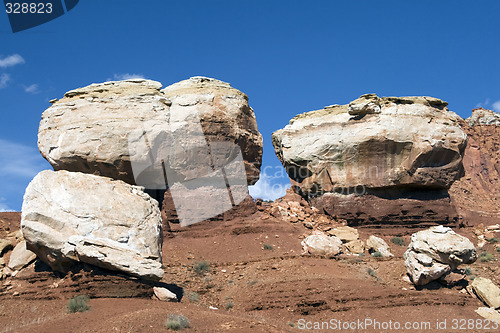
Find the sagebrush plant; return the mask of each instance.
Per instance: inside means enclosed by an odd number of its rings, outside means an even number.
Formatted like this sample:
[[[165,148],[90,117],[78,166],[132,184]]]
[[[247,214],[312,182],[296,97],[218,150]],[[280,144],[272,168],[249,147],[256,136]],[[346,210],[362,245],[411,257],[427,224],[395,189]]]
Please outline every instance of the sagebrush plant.
[[[199,295],[195,292],[194,292],[191,291],[187,293],[187,296],[190,302],[195,303],[199,300]]]
[[[396,245],[403,246],[407,245],[406,244],[405,240],[401,237],[393,237],[391,240],[392,243]]]
[[[499,239],[494,237],[487,239],[488,242],[494,244],[494,243],[498,243],[499,241]]]
[[[473,272],[471,268],[467,267],[466,269],[465,267],[464,273],[469,276],[474,274],[473,273]]]
[[[382,253],[380,251],[376,251],[371,254],[373,257],[383,257]]]
[[[167,329],[178,330],[182,330],[182,329],[190,327],[190,323],[187,317],[186,317],[181,314],[170,314],[167,319],[166,324]]]
[[[275,248],[271,245],[269,244],[264,244],[263,247],[264,250],[272,250]]]
[[[87,295],[78,295],[69,300],[69,301],[67,305],[67,309],[69,313],[83,312],[87,311],[91,308],[88,304],[88,303],[90,299]]]
[[[496,250],[499,254],[500,252],[500,247],[497,247]]]
[[[234,307],[234,303],[232,302],[228,302],[227,304],[226,302],[225,309],[228,310]]]
[[[375,271],[371,268],[368,268],[367,271],[368,274],[373,277],[377,277],[377,275]]]
[[[493,254],[491,254],[487,252],[482,252],[479,258],[479,260],[482,262],[488,262],[494,260],[494,258]]]
[[[200,262],[196,262],[193,264],[193,268],[194,272],[198,275],[203,275],[207,273],[211,270],[210,264],[206,261],[202,261]]]

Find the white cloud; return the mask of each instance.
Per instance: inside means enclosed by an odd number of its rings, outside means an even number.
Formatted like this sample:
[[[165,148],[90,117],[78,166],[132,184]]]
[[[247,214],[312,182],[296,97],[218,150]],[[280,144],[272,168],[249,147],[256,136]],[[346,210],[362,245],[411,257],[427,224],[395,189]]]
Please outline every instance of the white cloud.
[[[249,187],[249,194],[254,198],[260,198],[264,200],[275,200],[285,195],[286,193],[286,189],[290,188],[290,184],[288,178],[284,179],[278,176],[269,176],[265,172],[261,173],[259,181],[254,185]],[[289,182],[287,183],[283,183],[284,180]]]
[[[28,86],[24,86],[25,93],[26,92],[34,94],[37,94],[39,91],[39,86],[36,84],[32,84]]]
[[[141,74],[136,74],[125,73],[121,74],[114,74],[113,79],[116,80],[121,80],[138,79],[145,79],[145,76]],[[110,80],[112,80],[108,78],[108,82]]]
[[[40,171],[47,168],[47,164],[43,162],[43,158],[41,157],[39,152],[36,148],[17,143],[11,142],[6,140],[0,139],[0,164],[0,178],[10,179],[14,177],[32,178]]]
[[[18,54],[14,54],[3,58],[0,58],[0,67],[3,68],[11,67],[20,64],[24,64],[25,62],[25,60]]]
[[[490,103],[490,99],[488,97],[484,102],[478,103],[476,104],[475,108],[487,108]]]
[[[7,204],[3,201],[5,201],[5,198],[1,197],[0,198],[0,212],[4,212],[13,211],[13,210],[9,208]]]
[[[498,101],[497,101],[494,103],[492,105],[493,110],[495,110],[495,111],[500,113],[500,100]]]
[[[11,79],[10,75],[5,73],[4,73],[0,75],[0,89],[3,89],[7,87]]]

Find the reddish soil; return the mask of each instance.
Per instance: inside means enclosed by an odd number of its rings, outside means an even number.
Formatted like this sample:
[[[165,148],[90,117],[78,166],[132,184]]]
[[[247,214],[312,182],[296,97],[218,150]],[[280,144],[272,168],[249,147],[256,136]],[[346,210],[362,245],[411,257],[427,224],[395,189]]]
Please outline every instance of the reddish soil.
[[[228,220],[208,221],[184,228],[172,223],[172,232],[166,232],[163,248],[163,259],[166,273],[163,281],[183,296],[180,303],[164,302],[152,299],[152,286],[139,280],[87,266],[81,266],[66,275],[53,273],[42,263],[36,262],[15,276],[0,282],[0,332],[170,332],[164,327],[167,315],[180,313],[189,318],[192,326],[184,332],[295,332],[301,319],[309,322],[337,320],[354,321],[370,318],[381,323],[391,320],[401,322],[431,322],[430,330],[416,329],[407,332],[436,332],[436,320],[446,320],[449,333],[453,319],[481,319],[474,311],[483,304],[466,293],[462,286],[450,288],[434,283],[417,290],[403,279],[405,272],[402,255],[406,247],[391,244],[390,239],[395,235],[403,237],[408,245],[410,234],[418,229],[386,227],[359,227],[360,237],[363,241],[371,234],[381,236],[391,245],[395,259],[378,259],[367,255],[363,257],[344,255],[334,259],[301,256],[301,237],[312,232],[300,223],[286,222],[270,216],[265,212],[257,211],[245,217],[238,217]],[[494,244],[488,244],[484,250],[494,254],[495,261],[474,263],[471,267],[474,274],[492,279],[495,283],[500,284],[500,278],[497,261],[500,256]],[[78,294],[90,295],[90,311],[70,315],[65,309],[69,299]],[[6,238],[8,234],[19,227],[19,213],[0,213],[0,238]],[[200,261],[207,261],[211,266],[199,276],[192,267]],[[401,330],[375,329],[365,327],[351,332],[396,332]],[[456,230],[476,242],[473,229],[469,227]],[[468,328],[466,332],[488,332]],[[271,245],[273,249],[264,249],[264,244]]]

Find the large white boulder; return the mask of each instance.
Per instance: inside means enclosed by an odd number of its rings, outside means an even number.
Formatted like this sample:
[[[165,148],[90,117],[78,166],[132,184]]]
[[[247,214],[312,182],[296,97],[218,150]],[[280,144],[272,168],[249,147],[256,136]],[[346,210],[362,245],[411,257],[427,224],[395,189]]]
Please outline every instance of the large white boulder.
[[[27,187],[23,202],[21,226],[28,248],[37,254],[39,258],[56,270],[65,271],[70,267],[72,261],[78,261],[148,279],[158,280],[162,278],[163,272],[161,261],[161,231],[162,223],[158,203],[138,187],[104,177],[68,171],[41,171]]]
[[[294,117],[286,127],[273,133],[273,144],[277,155],[285,167],[291,179],[295,181],[304,195],[315,195],[319,193],[332,192],[339,188],[351,189],[360,186],[368,188],[395,187],[404,185],[434,188],[449,188],[461,169],[462,154],[466,141],[466,135],[459,125],[459,117],[447,109],[447,103],[432,97],[379,97],[373,94],[364,95],[347,105],[333,105],[317,111],[307,112]]]
[[[104,176],[157,189],[161,182],[164,190],[165,182],[163,170],[157,171],[157,167],[165,167],[168,176],[188,179],[199,177],[201,164],[208,170],[208,162],[216,163],[216,153],[209,150],[207,143],[218,142],[231,143],[240,149],[249,185],[258,181],[262,155],[262,137],[258,130],[254,112],[249,106],[247,96],[227,83],[210,78],[196,77],[172,85],[161,90],[162,84],[155,81],[140,79],[99,83],[67,92],[61,100],[56,101],[42,115],[38,136],[39,150],[55,170],[63,170],[88,173]],[[147,184],[153,180],[155,184]]]
[[[301,243],[303,247],[304,252],[312,255],[329,256],[334,256],[342,252],[343,248],[342,241],[338,238],[334,236],[328,236],[322,233],[315,233],[305,238]]]
[[[404,254],[405,263],[408,273],[416,285],[424,285],[432,281],[440,278],[445,274],[455,269],[461,264],[471,264],[477,260],[477,253],[475,248],[471,241],[465,237],[457,234],[450,228],[442,226],[436,226],[413,234],[407,250]]]

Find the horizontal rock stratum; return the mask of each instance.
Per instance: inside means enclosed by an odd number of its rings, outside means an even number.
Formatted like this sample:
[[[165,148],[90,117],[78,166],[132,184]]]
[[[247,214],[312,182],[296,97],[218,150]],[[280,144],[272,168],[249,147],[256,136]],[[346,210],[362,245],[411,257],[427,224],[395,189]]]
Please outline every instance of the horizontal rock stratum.
[[[196,156],[208,148],[207,143],[218,142],[228,142],[239,146],[245,165],[248,184],[253,184],[258,180],[262,155],[262,137],[258,130],[254,112],[249,106],[247,96],[227,83],[214,79],[202,77],[194,77],[172,85],[161,90],[162,84],[152,80],[137,79],[99,83],[67,92],[62,99],[57,101],[43,113],[38,135],[39,150],[55,169],[95,174],[121,180],[134,185],[140,174],[134,177],[131,156],[137,164],[151,164],[151,158],[158,157],[167,169],[173,165],[174,178],[189,179],[190,174],[178,152],[183,149],[189,151],[183,158],[197,159],[200,165],[207,158],[208,152],[201,157]],[[156,156],[157,151],[167,152],[168,156]],[[183,168],[175,168],[180,164]],[[200,169],[195,165],[193,169]]]
[[[272,139],[276,154],[286,169],[296,191],[311,200],[313,205],[329,214],[360,223],[385,222],[392,223],[400,221],[409,223],[422,222],[442,222],[456,220],[456,212],[451,204],[447,190],[462,172],[462,157],[467,138],[459,123],[460,117],[448,110],[446,102],[432,97],[379,97],[373,94],[366,94],[347,105],[332,105],[321,110],[308,112],[294,117],[286,127],[273,133]]]
[[[162,223],[158,203],[138,187],[104,177],[75,172],[59,171],[42,171],[31,181],[26,190],[22,210],[21,227],[29,249],[36,253],[38,257],[54,269],[63,272],[67,271],[74,260],[112,270],[120,271],[146,279],[159,280],[164,276],[161,261]]]

